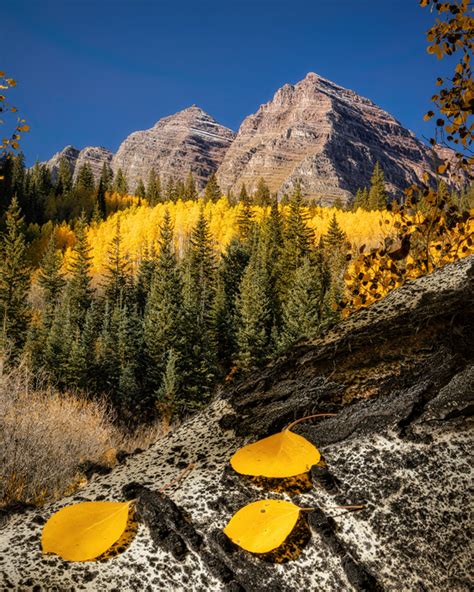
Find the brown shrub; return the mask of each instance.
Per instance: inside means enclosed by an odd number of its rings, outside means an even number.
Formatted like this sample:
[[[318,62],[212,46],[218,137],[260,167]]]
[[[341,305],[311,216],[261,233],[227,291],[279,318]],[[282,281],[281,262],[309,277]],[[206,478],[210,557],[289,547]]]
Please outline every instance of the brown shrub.
[[[105,453],[113,446],[114,429],[105,403],[87,401],[83,396],[72,394],[60,394],[49,388],[32,388],[30,375],[26,363],[21,363],[16,369],[6,372],[0,366],[0,503],[19,500],[31,503],[40,503],[45,500],[61,496],[77,482],[80,476],[79,466],[82,461],[103,462]]]

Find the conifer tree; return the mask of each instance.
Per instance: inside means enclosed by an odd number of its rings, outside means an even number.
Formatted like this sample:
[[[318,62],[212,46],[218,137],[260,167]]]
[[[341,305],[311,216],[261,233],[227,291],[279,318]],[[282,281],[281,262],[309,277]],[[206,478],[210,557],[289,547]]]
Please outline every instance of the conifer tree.
[[[160,177],[156,175],[155,170],[151,169],[149,174],[146,192],[146,197],[150,205],[154,206],[162,200],[161,189],[161,182]]]
[[[101,171],[100,180],[102,181],[102,185],[104,190],[104,192],[108,192],[112,190],[113,180],[113,172],[111,167],[108,162],[104,162]]]
[[[107,216],[106,199],[106,186],[102,175],[100,176],[97,192],[96,202],[97,212],[99,219],[105,220]]]
[[[42,360],[44,366],[48,373],[56,382],[61,387],[67,387],[67,377],[69,373],[67,370],[73,340],[76,336],[77,325],[71,323],[70,309],[68,300],[65,294],[56,308],[52,322],[46,337]]]
[[[0,248],[0,311],[3,337],[8,343],[11,348],[12,354],[15,355],[19,352],[25,341],[30,313],[27,297],[30,283],[30,271],[27,264],[26,247],[24,232],[24,220],[19,207],[18,200],[14,196],[6,214],[6,228]]]
[[[60,160],[59,164],[55,192],[56,190],[56,195],[63,195],[68,193],[72,188],[72,174],[70,161],[64,156]]]
[[[128,191],[128,185],[127,180],[121,168],[118,168],[113,183],[113,191],[117,193],[122,196],[127,195]]]
[[[160,248],[152,281],[151,289],[145,309],[144,322],[144,338],[148,363],[148,383],[150,391],[156,394],[160,386],[166,362],[166,358],[170,349],[179,352],[182,348],[183,320],[183,288],[174,245],[174,233],[170,215],[167,209],[164,217],[159,240]]]
[[[222,192],[217,182],[217,179],[215,173],[212,173],[205,188],[204,199],[205,202],[216,202],[222,197]]]
[[[266,184],[264,179],[261,176],[258,182],[256,191],[254,195],[254,201],[256,205],[262,206],[266,206],[270,205],[271,201],[271,197],[270,190]]]
[[[76,191],[82,191],[86,193],[92,193],[95,187],[93,174],[89,163],[85,162],[79,169],[75,184]]]
[[[237,360],[239,365],[242,369],[247,370],[263,365],[269,358],[270,354],[272,331],[272,310],[269,289],[269,280],[268,271],[263,263],[261,253],[256,249],[243,275],[239,295],[237,299],[237,308],[238,322],[237,337],[238,353]]]
[[[178,356],[174,350],[170,349],[167,354],[165,368],[162,377],[161,385],[156,394],[156,406],[159,412],[165,426],[169,426],[178,408],[179,402],[179,391]]]
[[[331,252],[335,250],[341,250],[344,246],[347,240],[347,237],[338,224],[336,214],[334,213],[330,221],[327,233],[324,237],[324,243],[325,247]]]
[[[81,327],[84,321],[86,313],[90,306],[92,301],[91,274],[91,263],[90,248],[88,243],[85,218],[83,213],[77,222],[75,229],[76,242],[73,249],[72,260],[68,270],[69,274],[69,279],[67,283],[66,289],[72,323]]]
[[[143,364],[143,338],[142,321],[138,313],[135,305],[126,305],[118,308],[118,344],[119,376],[115,399],[115,403],[120,407],[125,405],[128,410],[133,410],[134,414],[139,411],[142,405],[145,401],[141,395],[143,386],[141,379],[145,372]]]
[[[60,253],[57,248],[55,234],[52,232],[45,255],[42,261],[38,276],[38,283],[42,289],[43,302],[44,308],[43,323],[46,328],[50,327],[54,316],[54,312],[61,296],[62,291],[66,282],[62,270],[62,258]]]
[[[117,218],[115,231],[115,235],[112,240],[107,255],[107,263],[105,275],[105,297],[111,302],[112,306],[125,303],[130,295],[130,269],[128,257],[124,255],[120,227],[120,218]]]
[[[139,178],[136,185],[135,194],[140,200],[145,198],[146,196],[146,192],[144,184],[142,179],[140,178]]]
[[[385,188],[384,174],[378,162],[376,162],[371,179],[371,184],[368,196],[368,210],[382,210],[387,208],[387,196]]]
[[[253,214],[251,201],[246,188],[245,183],[243,183],[239,195],[239,199],[240,207],[237,220],[240,239],[244,242],[250,240],[253,222]]]
[[[185,283],[184,290],[186,335],[187,339],[185,361],[187,365],[183,379],[185,386],[187,400],[186,405],[189,410],[194,405],[200,405],[206,400],[214,383],[216,374],[216,357],[215,320],[213,315],[216,284],[216,264],[212,241],[207,220],[201,207],[198,220],[191,234],[189,251],[185,267]]]
[[[175,179],[171,176],[166,183],[165,196],[166,201],[176,202],[177,200],[177,196]]]
[[[289,210],[286,225],[284,254],[285,274],[290,274],[297,269],[304,259],[308,257],[313,248],[314,238],[314,234],[312,230],[308,225],[308,215],[305,208],[300,184],[298,183],[290,198],[289,205]]]
[[[185,200],[196,200],[198,196],[196,185],[192,172],[190,171],[186,180],[185,186],[184,197]]]
[[[146,301],[151,290],[152,280],[156,267],[156,255],[153,246],[149,248],[145,246],[139,263],[136,281],[136,297],[135,297],[138,307],[139,312],[143,314],[145,309]]]
[[[237,355],[237,344],[236,340],[237,326],[236,304],[242,278],[250,258],[250,249],[237,238],[233,238],[222,256],[218,274],[218,279],[214,309],[214,320],[216,328],[218,359],[224,370],[228,371]]]
[[[278,341],[279,349],[284,350],[303,337],[309,338],[316,335],[320,327],[321,321],[321,312],[324,294],[320,273],[317,267],[307,256],[295,272],[293,282],[282,309],[282,329]]]
[[[24,156],[22,152],[17,154],[17,155],[13,157],[13,161],[11,183],[11,192],[12,196],[17,196],[18,201],[21,208],[24,203],[25,194],[24,196],[25,185],[25,163]]]

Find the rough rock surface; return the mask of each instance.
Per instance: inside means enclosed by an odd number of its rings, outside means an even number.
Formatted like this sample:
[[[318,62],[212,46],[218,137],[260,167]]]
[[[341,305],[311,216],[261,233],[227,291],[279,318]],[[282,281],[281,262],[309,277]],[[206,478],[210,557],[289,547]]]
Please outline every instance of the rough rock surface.
[[[53,182],[56,182],[60,161],[64,156],[69,162],[74,181],[81,167],[86,161],[90,166],[96,181],[99,179],[104,162],[111,164],[113,153],[105,148],[101,147],[86,147],[81,150],[76,149],[72,146],[68,146],[54,155],[49,161],[42,163],[50,169]]]
[[[234,137],[234,132],[223,126],[197,106],[194,105],[173,115],[161,119],[151,129],[134,132],[125,139],[114,157],[112,166],[115,171],[120,167],[127,177],[131,188],[135,187],[137,180],[141,177],[145,183],[152,168],[160,176],[165,183],[171,177],[184,180],[191,170],[199,189],[203,188],[211,174],[216,171],[222,160]]]
[[[368,186],[375,162],[379,161],[385,173],[388,191],[396,196],[409,185],[421,179],[422,173],[433,169],[433,156],[428,148],[388,113],[369,100],[313,73],[309,73],[303,80],[294,85],[286,84],[276,92],[273,98],[244,120],[218,171],[218,181],[224,189],[230,188],[236,193],[244,181],[250,190],[254,190],[260,177],[264,178],[271,190],[281,194],[291,191],[296,181],[300,180],[305,194],[325,205],[331,205],[337,198],[346,203],[360,186]]]
[[[75,495],[38,510],[30,509],[11,515],[0,531],[0,589],[58,592],[75,590],[134,591],[299,591],[468,592],[474,583],[470,558],[469,509],[470,461],[473,439],[469,427],[473,393],[474,260],[472,256],[392,292],[387,298],[356,314],[319,339],[299,344],[286,356],[218,395],[210,406],[144,452],[129,457],[108,475],[97,475]],[[318,445],[328,466],[312,468],[313,488],[290,498],[302,507],[320,508],[306,514],[310,538],[298,558],[281,564],[246,553],[230,544],[221,530],[235,511],[246,503],[267,497],[288,498],[288,493],[267,491],[269,487],[234,474],[228,465],[229,456],[243,444],[279,430],[290,421],[313,412],[337,412],[337,417],[304,422],[294,429]],[[81,500],[119,500],[137,498],[138,532],[131,543],[118,557],[100,562],[66,563],[54,556],[40,555],[41,528],[47,518],[60,507]],[[197,465],[184,481],[161,494],[157,491],[191,461]],[[334,505],[365,503],[367,509],[349,514]]]

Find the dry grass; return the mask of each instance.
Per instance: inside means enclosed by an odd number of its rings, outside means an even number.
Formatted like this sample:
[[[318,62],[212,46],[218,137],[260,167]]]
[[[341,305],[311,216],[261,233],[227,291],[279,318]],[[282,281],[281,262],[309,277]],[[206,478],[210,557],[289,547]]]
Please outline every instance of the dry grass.
[[[91,401],[78,394],[60,394],[49,388],[31,388],[31,377],[27,365],[22,362],[16,369],[7,372],[0,366],[0,504],[6,504],[16,500],[37,504],[60,497],[77,487],[81,481],[80,464],[86,461],[102,464],[113,464],[116,450],[121,449],[131,452],[137,448],[146,448],[164,433],[159,424],[140,429],[131,436],[124,434],[113,425],[112,417],[105,403]]]

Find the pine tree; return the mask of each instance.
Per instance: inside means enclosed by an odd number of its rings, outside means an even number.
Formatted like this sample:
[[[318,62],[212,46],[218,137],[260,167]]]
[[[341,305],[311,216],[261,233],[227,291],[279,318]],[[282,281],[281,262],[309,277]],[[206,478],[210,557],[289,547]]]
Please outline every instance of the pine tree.
[[[240,206],[237,220],[239,235],[240,239],[245,242],[250,239],[253,225],[253,214],[251,200],[248,194],[245,184],[242,184],[239,196],[239,200]]]
[[[94,181],[94,177],[89,163],[85,162],[79,169],[75,184],[75,187],[77,191],[88,193],[88,194],[93,192],[95,187]]]
[[[300,267],[295,271],[291,288],[289,289],[286,301],[283,305],[282,316],[282,329],[278,341],[279,349],[284,350],[300,339],[312,337],[316,335],[320,327],[321,321],[321,312],[324,295],[320,272],[308,256],[302,263]]]
[[[153,246],[151,248],[145,247],[139,263],[136,281],[136,294],[135,299],[137,303],[139,312],[143,315],[145,308],[146,302],[151,289],[152,281],[156,267],[156,255]]]
[[[208,223],[201,208],[199,218],[191,234],[189,252],[186,259],[184,292],[185,308],[185,332],[187,340],[183,363],[187,365],[184,372],[183,382],[187,399],[186,404],[188,409],[201,405],[208,397],[215,380],[216,372],[216,344],[214,319],[213,315],[216,284],[216,262]]]
[[[102,175],[101,175],[98,186],[96,199],[97,213],[100,220],[105,220],[107,216],[106,197],[106,186]]]
[[[271,201],[271,197],[270,190],[266,184],[264,178],[260,177],[254,197],[254,201],[256,205],[262,206],[266,206],[270,205]]]
[[[175,179],[171,176],[166,183],[165,194],[165,200],[167,201],[176,202],[178,197],[177,195]]]
[[[69,160],[64,156],[60,160],[58,170],[56,185],[55,189],[56,195],[64,195],[71,191],[72,187],[72,175],[71,164]]]
[[[143,179],[139,178],[136,185],[135,192],[135,196],[137,196],[140,200],[145,198],[146,194],[145,185],[144,187]]]
[[[286,224],[284,253],[285,257],[284,263],[286,267],[285,274],[290,274],[296,270],[305,258],[309,256],[313,248],[314,238],[314,234],[312,230],[308,225],[308,215],[305,208],[300,184],[298,183],[290,198],[289,205],[289,210]]]
[[[159,176],[157,177],[154,170],[152,168],[149,174],[146,193],[146,197],[150,205],[154,206],[162,200],[161,189],[161,181]]]
[[[247,370],[263,365],[269,358],[271,351],[272,323],[272,309],[269,291],[269,280],[268,271],[265,266],[258,248],[254,253],[243,275],[239,295],[237,299],[237,308],[238,324],[237,337],[238,353],[237,360],[239,365],[242,369]]]
[[[222,192],[217,182],[217,179],[215,173],[212,173],[205,188],[204,199],[205,202],[216,202],[222,197]]]
[[[236,339],[237,327],[236,304],[242,278],[250,258],[250,249],[237,238],[233,238],[222,256],[219,270],[214,307],[214,321],[216,329],[218,359],[225,371],[229,370],[237,355],[237,343]]]
[[[54,231],[51,235],[47,250],[42,261],[38,276],[38,283],[42,289],[43,302],[44,306],[43,323],[46,328],[50,327],[53,320],[55,309],[59,302],[65,283],[64,275],[62,272],[62,258],[60,253],[57,248]]]
[[[24,344],[27,333],[28,321],[30,317],[30,311],[27,299],[30,283],[30,271],[27,264],[26,247],[24,232],[24,221],[16,197],[14,197],[6,213],[6,228],[0,248],[0,309],[3,337],[11,347],[12,355],[16,355]]]
[[[112,306],[125,303],[130,295],[130,284],[131,280],[128,256],[124,256],[121,236],[120,223],[120,218],[117,218],[116,224],[115,235],[112,240],[107,255],[107,263],[105,275],[105,297],[111,302]]]
[[[144,321],[144,339],[146,348],[145,352],[148,362],[148,373],[147,378],[150,391],[155,394],[160,386],[166,362],[166,357],[171,348],[179,353],[182,349],[183,321],[183,288],[174,245],[174,233],[170,215],[167,209],[160,230],[160,248],[152,281],[151,288],[145,310]]]
[[[45,345],[42,360],[45,368],[50,376],[54,379],[58,386],[63,388],[67,386],[67,377],[71,374],[67,371],[72,345],[73,339],[78,328],[71,323],[70,309],[68,300],[65,294],[56,308],[53,319],[45,340]]]
[[[368,196],[368,210],[382,210],[387,208],[387,196],[385,188],[384,174],[378,162],[376,162],[371,179],[371,184]]]
[[[71,319],[73,323],[81,327],[84,321],[86,313],[90,306],[92,301],[91,274],[91,263],[90,248],[88,243],[85,218],[83,213],[77,222],[75,230],[76,241],[73,250],[72,260],[68,270],[70,276],[66,286],[67,298],[69,303]]]
[[[112,190],[113,180],[113,172],[111,167],[108,162],[104,162],[101,170],[100,181],[102,181],[102,185],[104,190],[104,192],[108,192]]]
[[[132,411],[134,417],[146,401],[142,395],[142,382],[141,377],[146,373],[142,362],[143,358],[143,334],[142,321],[135,306],[125,305],[118,310],[118,342],[119,376],[115,399],[115,402],[119,409],[125,406],[127,410]]]
[[[184,197],[185,200],[196,200],[198,196],[196,185],[192,172],[190,171],[186,180],[185,186]]]
[[[118,168],[113,183],[113,191],[117,193],[122,196],[127,195],[128,191],[128,185],[127,180],[121,168]]]
[[[331,252],[335,250],[339,250],[343,249],[345,244],[347,241],[347,236],[342,230],[338,224],[336,214],[334,213],[330,221],[327,233],[324,237],[324,244],[325,248]]]
[[[178,356],[174,350],[170,349],[167,353],[165,368],[162,377],[161,385],[156,395],[156,406],[160,414],[162,421],[165,426],[169,426],[178,408],[179,402],[178,396],[179,392]]]
[[[16,196],[19,202],[20,207],[23,207],[25,197],[24,193],[25,179],[25,162],[23,153],[19,152],[16,156],[13,157],[13,161],[11,183],[11,192],[12,196]]]

